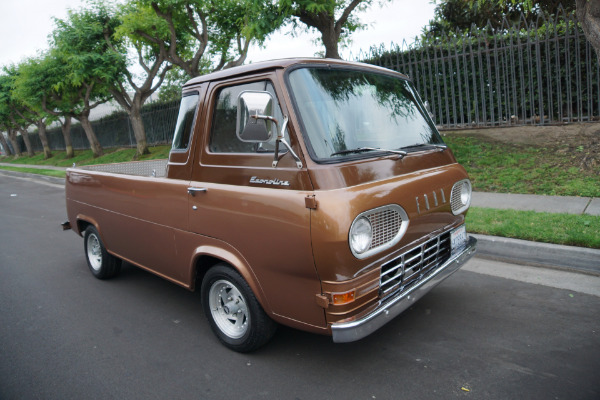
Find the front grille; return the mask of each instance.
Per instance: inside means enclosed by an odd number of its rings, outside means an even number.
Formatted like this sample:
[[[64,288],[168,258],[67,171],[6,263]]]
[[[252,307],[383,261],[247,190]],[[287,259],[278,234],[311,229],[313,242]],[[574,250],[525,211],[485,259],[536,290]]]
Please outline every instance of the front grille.
[[[441,265],[448,260],[451,254],[450,232],[446,232],[438,236],[429,240],[423,244],[412,249],[404,253],[399,257],[383,265],[381,270],[380,281],[380,297],[385,298],[391,295],[408,289],[426,276],[434,271]]]
[[[376,248],[393,240],[400,230],[402,222],[402,216],[396,209],[382,209],[367,215],[372,228],[373,239],[369,249]]]
[[[390,204],[363,212],[356,217],[355,222],[361,218],[365,218],[369,221],[372,231],[372,240],[368,249],[362,253],[357,253],[350,247],[355,257],[362,259],[370,256],[382,250],[396,245],[401,239],[407,230],[409,222],[408,215],[402,207],[396,204]]]

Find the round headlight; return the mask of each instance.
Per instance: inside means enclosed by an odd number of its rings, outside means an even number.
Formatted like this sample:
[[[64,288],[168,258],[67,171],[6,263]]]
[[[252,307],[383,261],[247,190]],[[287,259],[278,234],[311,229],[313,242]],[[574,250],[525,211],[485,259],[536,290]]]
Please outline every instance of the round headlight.
[[[464,181],[461,186],[460,198],[463,205],[468,205],[470,200],[471,193],[471,189],[470,185],[468,181]]]
[[[372,240],[372,228],[368,218],[362,217],[354,221],[350,230],[349,240],[352,251],[357,254],[360,254],[368,250],[371,244]]]
[[[451,194],[451,207],[453,215],[457,215],[465,211],[469,208],[471,200],[472,193],[472,189],[470,181],[468,179],[464,179],[454,184]]]

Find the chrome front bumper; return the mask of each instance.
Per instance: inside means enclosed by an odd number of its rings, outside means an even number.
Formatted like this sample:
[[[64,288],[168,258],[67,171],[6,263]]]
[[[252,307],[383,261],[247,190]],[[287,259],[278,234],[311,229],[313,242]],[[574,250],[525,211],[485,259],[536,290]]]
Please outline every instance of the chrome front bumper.
[[[395,297],[387,300],[371,313],[357,320],[347,322],[335,323],[331,325],[333,341],[337,343],[352,342],[363,338],[374,332],[397,316],[426,294],[438,284],[455,272],[471,258],[476,253],[476,248],[477,240],[471,236],[465,248],[460,252],[451,256],[450,259],[440,266],[429,275],[424,278],[414,286]]]

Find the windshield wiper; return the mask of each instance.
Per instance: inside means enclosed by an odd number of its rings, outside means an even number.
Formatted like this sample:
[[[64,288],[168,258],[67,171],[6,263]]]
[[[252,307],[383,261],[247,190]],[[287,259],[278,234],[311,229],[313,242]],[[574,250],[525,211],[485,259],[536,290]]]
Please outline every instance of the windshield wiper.
[[[349,154],[354,153],[358,153],[368,151],[377,151],[395,154],[401,156],[400,158],[404,157],[407,153],[407,152],[400,150],[393,150],[385,149],[370,147],[359,147],[359,148],[344,150],[332,153],[330,156]]]
[[[433,147],[437,148],[441,150],[445,150],[447,147],[448,146],[443,144],[425,143],[419,143],[421,144],[416,144],[402,147],[402,149],[409,149],[423,147]]]

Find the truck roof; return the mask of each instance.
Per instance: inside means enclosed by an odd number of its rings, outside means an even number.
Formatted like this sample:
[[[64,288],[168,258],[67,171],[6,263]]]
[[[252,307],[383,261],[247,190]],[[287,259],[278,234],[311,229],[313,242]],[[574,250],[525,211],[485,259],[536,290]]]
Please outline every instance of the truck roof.
[[[387,73],[391,72],[397,74],[403,78],[408,80],[407,76],[388,69],[368,64],[357,62],[346,61],[335,59],[311,58],[288,58],[259,62],[227,69],[196,77],[186,82],[184,87],[190,86],[204,82],[224,79],[241,75],[256,73],[268,70],[279,69],[284,69],[291,66],[304,64],[305,65],[312,64],[350,66],[365,68]]]

